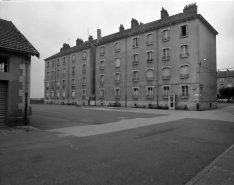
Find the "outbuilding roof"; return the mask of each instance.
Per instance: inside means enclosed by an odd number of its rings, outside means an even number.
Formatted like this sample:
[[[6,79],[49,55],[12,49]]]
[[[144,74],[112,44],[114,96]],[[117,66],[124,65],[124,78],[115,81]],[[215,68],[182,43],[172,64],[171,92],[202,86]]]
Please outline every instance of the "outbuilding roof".
[[[15,52],[24,53],[37,56],[39,59],[39,53],[25,37],[15,26],[11,21],[0,19],[0,49],[7,50]]]

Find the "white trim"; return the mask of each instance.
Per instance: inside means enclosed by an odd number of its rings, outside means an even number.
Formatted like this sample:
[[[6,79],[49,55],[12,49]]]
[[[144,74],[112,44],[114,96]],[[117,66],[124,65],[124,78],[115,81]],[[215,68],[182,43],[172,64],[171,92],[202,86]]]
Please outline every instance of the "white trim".
[[[188,64],[183,64],[179,65],[179,69],[180,68],[183,66],[190,66],[190,63],[186,63]]]
[[[180,27],[185,25],[189,25],[189,22],[184,23],[179,25],[178,26],[179,29]]]
[[[120,91],[120,87],[115,87],[114,90],[119,89]]]
[[[136,72],[135,71],[139,72],[139,69],[135,69],[137,70],[132,70],[132,72]]]
[[[99,61],[101,63],[103,60],[105,63],[105,59],[103,59]]]
[[[114,75],[119,74],[121,74],[121,72],[114,72]]]
[[[139,36],[136,36],[131,38],[133,41],[134,38],[138,38],[139,40]]]
[[[103,46],[105,49],[105,45],[102,45],[98,48],[101,49]]]
[[[149,35],[153,35],[155,33],[153,32],[148,32],[150,33],[146,33],[145,36],[147,37]]]
[[[139,91],[139,86],[135,86],[137,87],[132,87],[132,89],[137,88]]]
[[[86,53],[87,55],[87,50],[85,50],[83,51],[82,52],[82,56],[85,51]]]
[[[122,42],[120,41],[116,41],[115,44]]]
[[[146,86],[146,90],[148,88],[152,88],[150,87],[155,88],[157,87],[155,86]]]
[[[166,30],[169,30],[170,32],[170,27],[166,28],[160,30],[161,33]]]
[[[83,63],[82,66],[86,65],[86,63]]]
[[[154,53],[154,50],[149,50],[145,52],[147,53],[151,52]]]
[[[99,76],[105,76],[105,74],[99,74]]]
[[[180,89],[182,86],[186,86],[190,87],[190,84],[181,84],[179,85]]]
[[[146,71],[151,70],[155,71],[154,70],[154,68],[147,68]]]
[[[139,53],[135,53],[131,55],[133,56],[132,57],[135,55],[138,55],[139,57]]]
[[[161,50],[170,49],[172,48],[170,47],[164,47],[166,48],[161,48]]]
[[[171,66],[164,66],[160,69],[170,68],[171,70]]]
[[[115,57],[115,60],[119,58],[121,59],[121,56],[117,56],[119,57]]]
[[[171,85],[162,85],[161,88],[167,87],[171,88]]]
[[[189,45],[189,43],[183,43],[182,45],[181,43],[179,47],[187,45],[188,47]]]

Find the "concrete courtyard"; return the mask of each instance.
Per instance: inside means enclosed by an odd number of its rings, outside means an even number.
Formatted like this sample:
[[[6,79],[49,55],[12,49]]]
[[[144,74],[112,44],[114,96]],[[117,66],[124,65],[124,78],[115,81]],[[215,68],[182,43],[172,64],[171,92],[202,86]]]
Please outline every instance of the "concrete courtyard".
[[[78,107],[72,106],[32,104],[33,114],[31,117],[31,125],[37,129],[30,131],[17,134],[9,134],[0,136],[1,141],[0,146],[1,160],[1,184],[8,184],[89,184],[99,185],[110,184],[127,184],[140,185],[144,184],[148,185],[163,184],[185,184],[209,164],[234,143],[234,105],[230,106],[225,106],[221,105],[221,109],[206,111],[187,111],[122,108],[92,107]]]

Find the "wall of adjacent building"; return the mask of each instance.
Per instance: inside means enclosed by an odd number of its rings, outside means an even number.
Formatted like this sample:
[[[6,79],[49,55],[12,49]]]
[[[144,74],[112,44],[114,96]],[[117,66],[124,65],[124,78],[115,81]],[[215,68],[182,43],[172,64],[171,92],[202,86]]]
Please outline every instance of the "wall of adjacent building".
[[[0,55],[9,58],[8,63],[8,72],[0,72],[0,79],[4,81],[7,81],[8,85],[7,94],[7,122],[8,126],[22,125],[30,122],[29,116],[30,98],[30,79],[31,59],[28,55],[12,52],[4,51],[0,50]],[[28,93],[27,98],[27,119],[26,121],[25,114],[25,107],[26,97],[25,93],[27,92]],[[27,66],[26,64],[27,61]],[[27,73],[26,71],[27,68]]]

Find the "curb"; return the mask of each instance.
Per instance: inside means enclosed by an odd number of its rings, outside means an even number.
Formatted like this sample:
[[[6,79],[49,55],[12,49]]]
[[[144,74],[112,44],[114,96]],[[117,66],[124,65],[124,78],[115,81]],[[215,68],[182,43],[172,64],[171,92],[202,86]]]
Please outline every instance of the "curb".
[[[188,182],[184,185],[193,185],[197,182],[207,173],[208,173],[213,166],[231,150],[234,148],[234,144],[232,145],[228,148],[221,154],[212,162],[206,167],[202,170]]]

